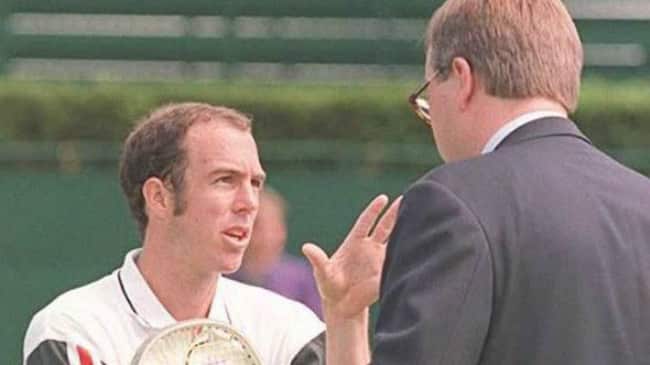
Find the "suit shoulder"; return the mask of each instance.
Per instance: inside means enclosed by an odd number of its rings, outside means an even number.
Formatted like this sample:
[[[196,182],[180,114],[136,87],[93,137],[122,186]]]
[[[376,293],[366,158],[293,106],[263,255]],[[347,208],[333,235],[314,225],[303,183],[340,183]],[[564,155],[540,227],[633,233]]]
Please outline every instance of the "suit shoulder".
[[[493,185],[497,186],[504,181],[508,181],[508,177],[518,173],[515,168],[516,164],[509,160],[509,156],[490,154],[466,160],[448,163],[439,166],[431,170],[411,185],[407,191],[412,189],[419,185],[435,183],[442,186],[462,200],[464,200],[466,194],[481,193],[485,191],[486,185]]]

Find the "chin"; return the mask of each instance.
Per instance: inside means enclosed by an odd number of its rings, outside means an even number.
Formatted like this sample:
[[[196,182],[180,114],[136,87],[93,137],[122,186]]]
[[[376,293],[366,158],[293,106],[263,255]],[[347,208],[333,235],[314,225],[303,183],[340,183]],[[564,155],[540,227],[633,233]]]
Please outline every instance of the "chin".
[[[236,272],[241,266],[242,262],[242,258],[240,256],[239,260],[232,260],[228,262],[222,262],[220,266],[220,270],[219,271],[224,274],[230,274]]]
[[[239,266],[238,266],[234,268],[227,268],[220,270],[220,273],[226,275],[235,273],[239,268]]]

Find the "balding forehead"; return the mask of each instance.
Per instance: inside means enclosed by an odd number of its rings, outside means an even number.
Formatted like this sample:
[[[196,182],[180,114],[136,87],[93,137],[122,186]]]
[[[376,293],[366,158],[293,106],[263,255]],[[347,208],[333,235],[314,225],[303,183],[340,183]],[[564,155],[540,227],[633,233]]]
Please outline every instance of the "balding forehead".
[[[187,152],[190,144],[200,144],[202,148],[211,147],[211,151],[234,148],[235,146],[242,147],[241,144],[248,145],[247,141],[252,142],[252,148],[251,152],[257,156],[257,149],[256,142],[249,128],[242,128],[226,121],[216,120],[203,121],[195,124],[189,128],[183,142],[184,147]],[[246,139],[241,140],[242,137]]]

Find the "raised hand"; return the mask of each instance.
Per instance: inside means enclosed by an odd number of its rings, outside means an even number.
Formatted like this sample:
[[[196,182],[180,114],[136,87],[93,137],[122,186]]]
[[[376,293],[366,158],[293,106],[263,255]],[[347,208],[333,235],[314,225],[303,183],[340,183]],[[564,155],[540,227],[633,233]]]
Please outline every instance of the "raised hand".
[[[386,195],[379,195],[370,203],[360,215],[344,241],[332,256],[328,258],[327,254],[319,247],[312,243],[307,243],[303,246],[302,250],[312,266],[319,291],[323,301],[323,307],[326,312],[335,314],[338,318],[351,318],[363,312],[378,299],[381,273],[386,251],[386,243],[395,224],[398,209],[401,198],[397,198],[383,215],[381,213],[390,201]]]

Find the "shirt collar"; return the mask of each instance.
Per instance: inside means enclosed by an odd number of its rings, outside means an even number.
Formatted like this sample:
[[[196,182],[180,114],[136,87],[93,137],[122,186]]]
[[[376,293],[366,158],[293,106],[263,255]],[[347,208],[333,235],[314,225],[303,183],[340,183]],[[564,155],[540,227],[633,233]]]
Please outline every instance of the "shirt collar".
[[[145,280],[135,262],[142,249],[135,249],[126,254],[123,265],[118,274],[123,286],[124,294],[135,312],[135,314],[144,325],[148,327],[161,328],[177,323],[176,319],[170,314],[158,299]],[[228,285],[222,285],[224,280],[219,279],[217,293],[213,299],[208,317],[215,320],[225,322],[230,322],[229,316],[224,299],[224,287]]]
[[[499,144],[509,135],[517,129],[526,124],[539,119],[549,117],[561,117],[565,118],[566,114],[556,111],[547,110],[545,111],[536,111],[523,114],[510,121],[497,130],[497,131],[488,141],[485,145],[481,153],[482,154],[486,154],[494,151]]]

